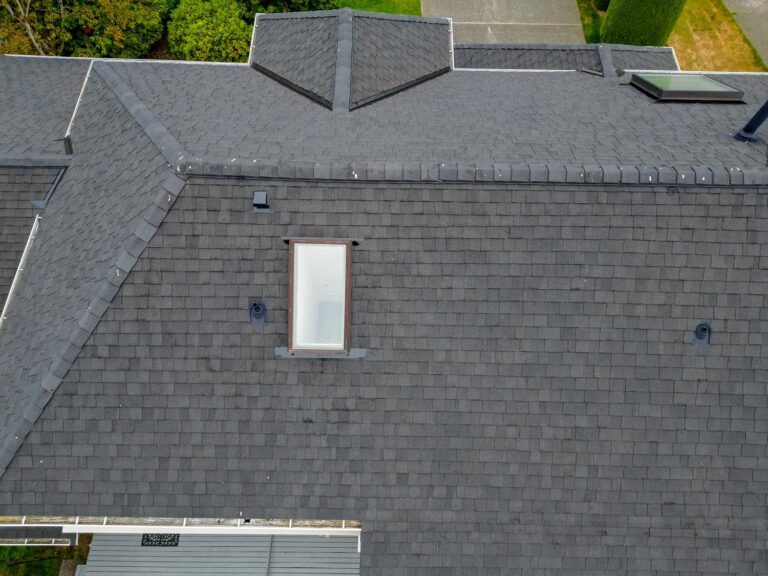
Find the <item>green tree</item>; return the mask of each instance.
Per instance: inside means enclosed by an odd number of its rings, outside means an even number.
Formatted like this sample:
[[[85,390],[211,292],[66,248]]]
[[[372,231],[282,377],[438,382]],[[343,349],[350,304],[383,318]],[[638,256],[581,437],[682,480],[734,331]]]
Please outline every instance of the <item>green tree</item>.
[[[3,17],[9,31],[4,34],[9,38],[14,38],[17,46],[20,33],[25,36],[33,52],[48,55],[65,55],[107,57],[131,57],[136,58],[146,55],[152,46],[162,36],[164,19],[168,11],[168,0],[0,0],[4,12]]]
[[[661,46],[665,45],[685,5],[686,0],[611,0],[610,4],[601,28],[601,41],[608,43],[622,43],[627,44]]]
[[[168,36],[170,53],[173,57],[189,60],[244,62],[247,58],[250,40],[251,26],[245,22],[242,7],[234,0],[181,0],[173,11],[168,26]]]
[[[26,53],[37,53],[43,55],[59,55],[63,53],[65,43],[70,39],[66,24],[70,9],[69,3],[64,0],[0,0],[0,8],[3,13],[0,21],[1,35],[5,40],[3,48],[3,52]],[[24,38],[28,46],[24,46]]]
[[[139,58],[146,55],[154,44],[163,36],[163,23],[168,7],[166,0],[92,0],[75,4],[69,19],[71,39],[66,48],[69,53],[75,56],[85,56]]]

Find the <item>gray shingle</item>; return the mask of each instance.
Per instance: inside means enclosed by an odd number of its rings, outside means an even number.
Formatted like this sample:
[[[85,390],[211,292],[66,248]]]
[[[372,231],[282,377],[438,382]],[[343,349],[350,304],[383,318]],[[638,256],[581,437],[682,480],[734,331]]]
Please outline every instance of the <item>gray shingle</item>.
[[[4,513],[198,517],[218,516],[345,517],[363,520],[362,567],[367,574],[501,574],[546,572],[560,576],[604,571],[637,574],[672,564],[671,574],[764,573],[768,567],[765,489],[768,473],[765,286],[768,278],[760,264],[767,211],[763,188],[689,187],[669,195],[666,186],[565,184],[353,184],[199,179],[188,185],[115,298],[0,483],[0,508]],[[366,358],[338,363],[275,358],[275,347],[285,346],[287,251],[282,236],[366,237],[353,253],[353,346],[367,348]],[[243,314],[252,295],[268,302],[271,323],[257,330]],[[693,344],[693,329],[704,313],[713,323],[713,341],[706,351]],[[255,214],[249,209],[254,185],[269,191],[273,214]],[[727,533],[691,532],[691,524]]]
[[[62,140],[90,62],[88,59],[34,58],[4,55],[0,55],[0,142],[0,154],[23,155],[64,154]]]
[[[449,70],[451,65],[450,57],[451,41],[448,21],[421,20],[380,15],[372,15],[357,11],[353,20],[351,95],[350,107],[355,108],[379,99]]]
[[[323,13],[323,15],[304,16],[275,14],[267,14],[259,15],[253,48],[252,65],[329,107],[333,105],[336,70],[337,36],[338,16],[334,13]]]
[[[504,45],[462,44],[456,44],[454,48],[454,60],[456,68],[499,69],[535,69],[558,70],[580,70],[584,67],[602,73],[602,67],[595,45],[561,45],[539,44]]]

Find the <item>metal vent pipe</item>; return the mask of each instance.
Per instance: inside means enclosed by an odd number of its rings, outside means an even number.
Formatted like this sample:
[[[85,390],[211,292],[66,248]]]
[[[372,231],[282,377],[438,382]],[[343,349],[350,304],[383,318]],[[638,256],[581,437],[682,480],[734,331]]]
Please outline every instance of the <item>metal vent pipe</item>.
[[[768,118],[768,99],[757,112],[749,121],[735,136],[735,138],[741,141],[748,141],[753,142],[757,140],[756,132],[760,127]]]

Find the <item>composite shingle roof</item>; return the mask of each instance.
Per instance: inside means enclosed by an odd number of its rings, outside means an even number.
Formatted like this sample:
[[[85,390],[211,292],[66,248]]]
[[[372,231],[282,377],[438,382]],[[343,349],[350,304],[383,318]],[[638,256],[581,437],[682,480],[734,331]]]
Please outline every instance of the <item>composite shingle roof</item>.
[[[362,569],[368,574],[653,573],[683,574],[762,573],[766,571],[766,364],[766,170],[764,142],[740,143],[731,137],[766,98],[767,75],[715,75],[745,92],[745,105],[655,104],[620,77],[579,72],[450,71],[389,95],[389,87],[423,72],[411,62],[395,71],[396,58],[373,60],[364,84],[388,97],[332,111],[250,65],[96,61],[75,121],[67,170],[49,204],[0,338],[0,514],[88,514],[121,516],[351,518],[363,520]],[[286,344],[287,266],[284,236],[359,238],[353,253],[352,346],[366,349],[365,358],[328,361],[279,358],[274,350]],[[7,149],[32,166],[62,149],[38,147],[61,126],[17,102],[17,109],[0,111],[14,128]],[[32,71],[70,60],[1,57],[0,68],[19,92]],[[271,317],[263,329],[249,323],[245,311],[252,296],[265,299]],[[251,212],[253,188],[269,191],[271,213]],[[711,343],[697,346],[692,332],[699,322],[711,322]],[[298,79],[320,92],[320,83],[308,68]],[[374,29],[361,45],[386,46]],[[350,95],[354,93],[354,44],[350,48]]]

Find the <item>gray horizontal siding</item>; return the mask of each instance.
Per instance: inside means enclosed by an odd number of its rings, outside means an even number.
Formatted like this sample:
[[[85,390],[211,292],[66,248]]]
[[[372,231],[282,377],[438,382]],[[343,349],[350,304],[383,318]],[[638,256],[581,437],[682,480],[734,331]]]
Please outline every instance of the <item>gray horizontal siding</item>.
[[[244,573],[250,576],[347,575],[359,575],[359,556],[356,537],[283,536],[231,535],[181,535],[178,547],[141,547],[141,534],[126,535],[96,534],[93,539],[87,564],[78,571],[78,576],[109,576],[182,574],[219,576],[228,573]]]

